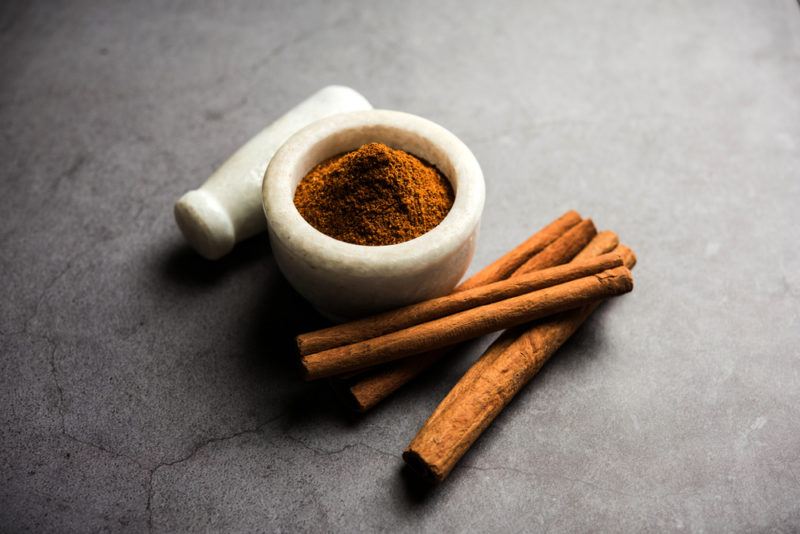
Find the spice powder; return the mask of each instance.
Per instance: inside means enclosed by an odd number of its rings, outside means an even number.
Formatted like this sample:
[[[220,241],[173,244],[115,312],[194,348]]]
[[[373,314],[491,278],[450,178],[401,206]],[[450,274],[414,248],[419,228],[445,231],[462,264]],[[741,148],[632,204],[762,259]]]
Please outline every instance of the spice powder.
[[[450,182],[432,165],[404,151],[393,149],[381,143],[368,143],[353,151],[330,159],[316,166],[299,183],[294,196],[295,205],[304,219],[321,232],[342,241],[362,245],[390,245],[410,240],[430,231],[444,219],[454,202],[454,193]]]

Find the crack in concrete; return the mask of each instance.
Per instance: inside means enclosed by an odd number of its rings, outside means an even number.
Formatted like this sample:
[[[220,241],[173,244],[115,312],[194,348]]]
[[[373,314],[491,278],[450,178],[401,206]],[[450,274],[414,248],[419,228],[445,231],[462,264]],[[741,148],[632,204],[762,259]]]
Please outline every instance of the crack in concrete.
[[[227,441],[248,434],[257,433],[270,424],[285,416],[285,411],[251,428],[243,429],[227,435],[209,438],[192,446],[188,454],[174,460],[161,463],[149,468],[135,457],[117,451],[97,443],[77,437],[68,430],[66,425],[65,398],[64,388],[59,378],[57,360],[58,344],[50,337],[44,334],[33,334],[25,330],[11,334],[19,334],[26,333],[32,337],[41,339],[49,345],[50,351],[48,362],[50,373],[58,396],[56,408],[59,424],[60,435],[76,443],[93,448],[111,456],[129,461],[148,473],[146,503],[145,512],[147,516],[148,531],[152,533],[152,515],[153,483],[156,472],[161,468],[173,466],[189,460],[204,448],[212,444]]]
[[[65,430],[62,434],[69,439],[76,442],[96,449],[117,458],[125,459],[136,465],[142,469],[147,470],[147,469],[140,461],[133,457],[123,453],[118,452],[99,444],[79,438]]]
[[[51,289],[69,272],[73,265],[74,260],[85,252],[81,250],[68,258],[65,263],[64,267],[51,278],[39,295],[36,300],[32,312],[24,320],[22,329],[8,333],[5,335],[33,334],[30,328],[33,321],[39,314],[41,306]],[[41,334],[34,334],[44,338],[47,336]]]
[[[153,528],[152,515],[152,510],[151,506],[153,493],[153,479],[155,471],[154,469],[149,472],[147,487],[147,492],[146,505],[145,512],[147,516],[147,520],[148,532],[152,532]]]
[[[50,345],[51,350],[48,361],[53,382],[58,394],[58,400],[56,408],[59,420],[60,431],[63,436],[73,441],[96,449],[117,458],[123,458],[135,464],[141,468],[146,469],[144,465],[134,457],[115,451],[97,443],[79,438],[68,431],[66,425],[66,416],[64,406],[64,389],[58,376],[56,357],[58,346],[48,335],[40,334],[36,336],[43,340]]]
[[[89,156],[84,153],[79,153],[73,160],[70,166],[54,180],[50,188],[54,191],[58,190],[64,180],[68,181],[73,179],[89,160]]]
[[[193,446],[189,453],[175,460],[161,463],[148,470],[149,475],[148,480],[146,506],[145,510],[147,517],[148,531],[152,532],[153,525],[152,502],[154,494],[154,480],[156,472],[161,469],[167,467],[171,467],[190,460],[203,449],[211,444],[224,442],[249,434],[257,434],[266,427],[285,416],[287,412],[283,412],[261,423],[254,427],[246,429],[224,436],[209,438]]]
[[[170,467],[189,460],[204,448],[212,444],[227,441],[248,434],[254,434],[259,433],[262,429],[285,416],[285,413],[281,413],[253,427],[241,430],[228,435],[209,438],[193,446],[189,453],[179,458],[172,461],[160,463],[153,468],[153,472],[163,467]]]
[[[68,260],[65,265],[52,279],[46,286],[40,294],[35,303],[34,308],[30,316],[24,322],[23,332],[29,332],[30,325],[38,315],[42,304],[51,289],[68,273],[72,266],[72,261],[78,256],[76,255]]]
[[[347,444],[340,448],[332,450],[316,447],[307,443],[301,439],[286,432],[284,436],[288,439],[300,445],[304,448],[313,452],[318,455],[325,456],[330,456],[339,454],[349,449],[357,447],[362,447],[384,456],[391,457],[395,459],[401,459],[400,455],[395,454],[388,452],[363,442],[359,441]]]

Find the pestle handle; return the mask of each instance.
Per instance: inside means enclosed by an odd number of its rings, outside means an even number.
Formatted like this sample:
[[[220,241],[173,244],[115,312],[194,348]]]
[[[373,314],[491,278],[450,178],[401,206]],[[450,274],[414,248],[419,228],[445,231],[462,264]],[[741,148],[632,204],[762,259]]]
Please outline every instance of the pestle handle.
[[[238,150],[214,172],[200,188],[186,193],[175,204],[174,213],[177,224],[187,240],[198,253],[209,259],[218,259],[231,251],[235,243],[266,230],[266,221],[261,204],[261,185],[266,168],[277,150],[292,134],[315,121],[339,113],[371,109],[369,102],[355,90],[342,86],[327,86],[299,104],[259,133]]]

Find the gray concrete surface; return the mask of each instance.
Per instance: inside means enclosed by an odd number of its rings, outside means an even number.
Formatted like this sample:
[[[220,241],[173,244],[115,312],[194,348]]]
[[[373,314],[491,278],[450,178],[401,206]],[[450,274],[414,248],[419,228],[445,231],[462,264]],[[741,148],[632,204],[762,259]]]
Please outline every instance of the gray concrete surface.
[[[800,9],[792,1],[737,1],[328,3],[305,2],[3,2],[0,8],[0,293],[0,532],[399,531],[708,531],[800,531],[800,227]],[[480,340],[361,420],[345,417],[323,385],[301,383],[293,368],[290,333],[314,325],[313,315],[278,274],[265,238],[252,239],[221,263],[207,263],[186,249],[172,221],[171,205],[182,192],[199,184],[238,144],[311,92],[328,83],[351,84],[378,106],[417,113],[449,127],[471,147],[484,168],[489,193],[475,270],[569,207],[616,231],[639,253],[635,293],[604,306],[497,420],[442,487],[425,491],[404,473],[399,455],[426,417],[488,341]]]

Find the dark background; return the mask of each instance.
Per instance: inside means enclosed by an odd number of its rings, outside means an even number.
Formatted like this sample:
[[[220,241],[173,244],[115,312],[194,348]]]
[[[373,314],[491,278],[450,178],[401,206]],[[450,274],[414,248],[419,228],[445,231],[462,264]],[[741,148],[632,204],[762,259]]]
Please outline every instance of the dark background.
[[[0,526],[6,532],[263,530],[546,531],[798,530],[800,526],[800,263],[797,212],[800,200],[800,9],[791,1],[394,2],[5,2],[0,7]],[[300,382],[293,366],[290,334],[315,320],[277,271],[265,237],[253,238],[217,264],[203,261],[185,246],[172,220],[172,204],[184,191],[197,186],[244,141],[308,95],[331,82],[351,85],[377,106],[416,113],[450,128],[474,151],[486,174],[487,200],[474,272],[570,207],[594,218],[600,229],[614,229],[639,255],[634,293],[604,306],[497,419],[443,486],[425,493],[405,477],[399,455],[432,410],[490,339],[480,340],[360,420],[340,412],[325,386]]]

